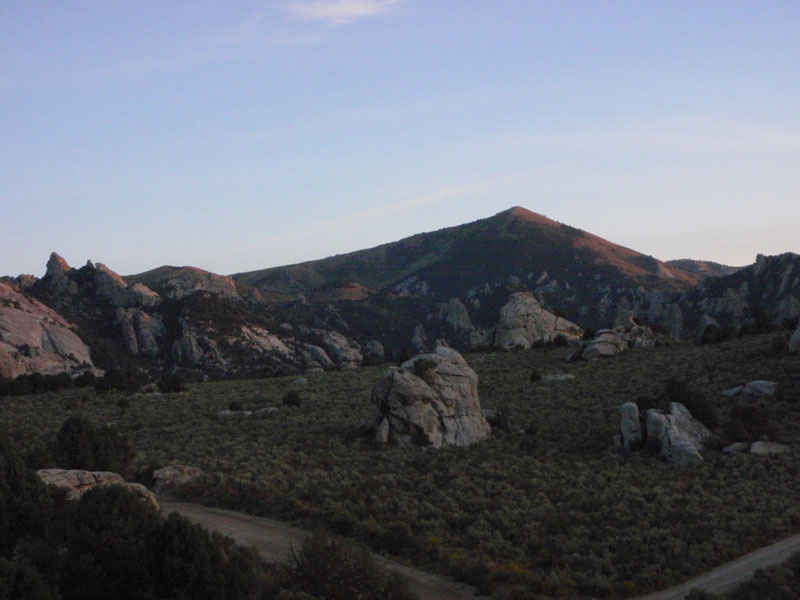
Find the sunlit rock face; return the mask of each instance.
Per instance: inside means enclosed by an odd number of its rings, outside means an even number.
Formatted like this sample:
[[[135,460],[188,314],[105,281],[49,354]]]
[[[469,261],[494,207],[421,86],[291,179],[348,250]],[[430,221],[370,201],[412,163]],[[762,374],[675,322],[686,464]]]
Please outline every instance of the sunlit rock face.
[[[21,293],[5,283],[0,282],[0,376],[11,377],[32,373],[51,374],[74,371],[92,367],[89,349],[72,329],[72,325],[57,313],[40,302]]]

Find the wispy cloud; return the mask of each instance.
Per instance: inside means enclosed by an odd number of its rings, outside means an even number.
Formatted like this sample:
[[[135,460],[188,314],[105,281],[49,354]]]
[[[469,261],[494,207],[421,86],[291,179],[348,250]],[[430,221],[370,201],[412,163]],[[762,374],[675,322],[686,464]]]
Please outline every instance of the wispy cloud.
[[[314,21],[321,21],[333,25],[344,25],[359,19],[384,15],[390,12],[405,0],[308,0],[306,1],[294,1],[287,5],[287,8],[292,15],[303,20]]]

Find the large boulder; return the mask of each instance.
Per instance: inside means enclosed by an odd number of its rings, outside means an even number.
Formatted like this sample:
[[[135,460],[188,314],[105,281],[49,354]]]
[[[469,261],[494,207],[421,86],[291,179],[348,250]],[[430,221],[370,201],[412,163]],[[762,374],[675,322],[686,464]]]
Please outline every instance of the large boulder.
[[[88,346],[72,330],[73,326],[53,310],[36,300],[21,293],[6,283],[0,282],[0,376],[11,378],[30,373],[53,374],[68,372],[93,367]]]
[[[643,438],[639,412],[637,404],[633,402],[627,402],[619,407],[620,411],[620,430],[622,447],[629,449],[641,443]]]
[[[580,357],[587,360],[597,358],[607,358],[613,356],[622,352],[628,348],[628,343],[619,337],[616,332],[609,330],[600,330],[594,339],[586,342]]]
[[[69,500],[77,500],[88,490],[98,486],[119,485],[127,487],[130,491],[144,502],[158,509],[158,504],[154,494],[141,484],[133,483],[128,483],[118,474],[113,472],[59,469],[38,469],[37,474],[44,483],[65,489]]]
[[[418,355],[397,367],[390,367],[372,390],[372,402],[378,407],[377,430],[377,439],[403,445],[414,444],[438,448],[444,445],[467,445],[486,439],[491,433],[491,428],[482,414],[477,391],[478,377],[458,352],[449,348],[437,347],[434,353]]]
[[[712,434],[702,423],[693,417],[688,409],[682,404],[672,402],[670,406],[670,412],[667,414],[657,409],[651,409],[647,411],[646,420],[646,427],[648,443],[656,445],[660,456],[670,462],[681,465],[702,461],[701,451],[705,442]]]
[[[501,308],[492,346],[506,350],[513,348],[530,348],[537,342],[553,342],[557,336],[563,336],[568,342],[577,343],[581,339],[583,332],[579,326],[544,309],[531,292],[516,292],[510,296],[509,301]]]

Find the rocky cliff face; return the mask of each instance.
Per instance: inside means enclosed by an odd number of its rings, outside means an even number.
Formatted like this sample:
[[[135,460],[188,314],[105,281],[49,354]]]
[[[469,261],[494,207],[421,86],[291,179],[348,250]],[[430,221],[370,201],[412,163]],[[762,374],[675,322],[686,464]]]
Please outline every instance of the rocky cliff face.
[[[93,367],[89,349],[73,330],[73,326],[57,313],[40,302],[22,293],[7,283],[0,282],[0,376],[9,377],[32,373],[53,374],[64,372],[76,372]]]

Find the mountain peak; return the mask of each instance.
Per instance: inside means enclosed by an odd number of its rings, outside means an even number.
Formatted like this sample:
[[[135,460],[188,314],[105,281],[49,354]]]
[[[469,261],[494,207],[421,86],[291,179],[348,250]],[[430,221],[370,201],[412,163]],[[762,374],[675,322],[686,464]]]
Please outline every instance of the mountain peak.
[[[560,223],[550,219],[543,215],[531,211],[521,206],[514,206],[498,214],[501,215],[506,215],[514,219],[521,221],[534,223],[553,226],[560,226]]]
[[[46,275],[53,275],[65,273],[70,270],[70,267],[66,260],[55,252],[52,252],[46,265]]]

